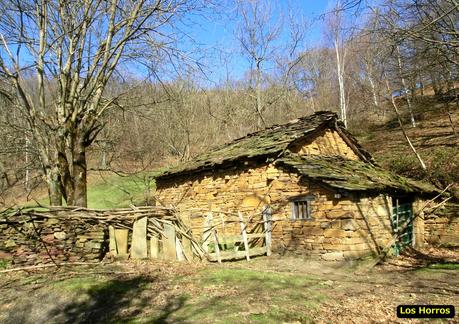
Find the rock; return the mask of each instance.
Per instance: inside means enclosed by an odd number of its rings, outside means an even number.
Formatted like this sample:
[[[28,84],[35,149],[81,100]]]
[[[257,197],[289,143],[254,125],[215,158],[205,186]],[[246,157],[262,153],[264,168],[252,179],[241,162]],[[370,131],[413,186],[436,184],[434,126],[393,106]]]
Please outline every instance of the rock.
[[[327,261],[339,261],[344,260],[344,256],[342,252],[327,252],[329,253],[324,253],[322,256],[323,259]]]
[[[330,280],[326,280],[328,281],[321,282],[320,285],[333,286],[334,282]]]
[[[320,225],[320,226],[322,229],[326,229],[330,227],[330,223],[328,222],[322,222]]]
[[[58,219],[54,218],[49,218],[47,222],[47,225],[54,225],[59,223],[60,221]]]
[[[101,247],[101,243],[97,242],[90,242],[86,245],[90,248],[93,249],[100,249]]]
[[[343,229],[346,230],[351,231],[355,230],[355,226],[352,220],[351,220],[344,222],[344,224],[342,226]]]
[[[67,238],[67,234],[64,232],[55,232],[54,235],[55,238],[59,240],[65,240]]]
[[[17,246],[14,240],[10,239],[6,241],[4,245],[7,248],[13,247]]]

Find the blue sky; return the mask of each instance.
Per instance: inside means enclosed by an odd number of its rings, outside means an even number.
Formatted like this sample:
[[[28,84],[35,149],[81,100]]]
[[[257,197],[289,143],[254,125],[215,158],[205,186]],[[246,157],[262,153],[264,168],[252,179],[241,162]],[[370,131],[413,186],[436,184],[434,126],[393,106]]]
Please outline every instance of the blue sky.
[[[241,54],[240,46],[234,35],[238,22],[238,17],[235,13],[235,8],[230,7],[222,10],[225,13],[220,15],[197,16],[193,17],[195,25],[187,30],[191,38],[201,46],[191,55],[197,59],[201,59],[206,75],[210,82],[215,84],[225,79],[227,72],[232,79],[240,79],[249,68],[248,62]],[[281,0],[272,4],[278,9],[277,12],[281,10],[287,13],[289,5],[295,7],[295,17],[302,17],[308,26],[307,31],[307,35],[304,44],[301,44],[302,48],[312,47],[322,40],[322,26],[323,20],[319,17],[326,11],[329,6],[329,1],[316,1],[312,0],[292,1]],[[191,52],[199,47],[197,45],[185,44],[184,49]],[[279,39],[279,43],[286,42],[288,35],[283,33]],[[205,56],[203,51],[207,51]],[[225,65],[225,58],[227,62]]]

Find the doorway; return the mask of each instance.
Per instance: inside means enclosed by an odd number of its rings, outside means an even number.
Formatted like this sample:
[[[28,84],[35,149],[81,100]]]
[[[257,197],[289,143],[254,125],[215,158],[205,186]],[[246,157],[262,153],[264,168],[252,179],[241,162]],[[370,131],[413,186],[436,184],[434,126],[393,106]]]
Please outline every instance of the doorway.
[[[413,246],[413,202],[413,198],[404,196],[400,196],[398,197],[392,197],[392,212],[391,221],[392,229],[394,234],[398,233],[399,237],[393,248],[394,250],[394,254],[397,255],[407,247]]]

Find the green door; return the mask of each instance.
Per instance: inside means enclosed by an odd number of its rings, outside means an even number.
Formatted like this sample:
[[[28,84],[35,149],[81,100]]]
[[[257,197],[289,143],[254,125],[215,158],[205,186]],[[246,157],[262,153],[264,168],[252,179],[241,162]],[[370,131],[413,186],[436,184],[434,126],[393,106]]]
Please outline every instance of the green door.
[[[412,246],[413,240],[413,226],[412,217],[413,219],[412,202],[407,202],[397,198],[394,198],[393,210],[392,217],[392,226],[394,233],[398,233],[403,230],[404,225],[409,222],[408,226],[405,229],[399,236],[399,240],[395,243],[394,247],[394,254],[398,256],[404,248],[408,246]]]

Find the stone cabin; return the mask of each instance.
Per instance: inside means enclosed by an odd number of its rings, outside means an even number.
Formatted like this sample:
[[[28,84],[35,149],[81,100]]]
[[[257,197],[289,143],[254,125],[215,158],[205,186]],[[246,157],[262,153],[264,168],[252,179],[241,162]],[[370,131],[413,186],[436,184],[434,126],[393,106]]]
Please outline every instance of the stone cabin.
[[[173,167],[156,177],[157,188],[156,201],[165,206],[173,205],[190,224],[194,235],[201,238],[205,211],[242,211],[251,213],[261,219],[261,211],[268,206],[273,219],[272,244],[273,250],[282,253],[289,252],[320,257],[327,260],[351,259],[377,253],[390,241],[395,228],[415,213],[423,197],[431,196],[437,191],[430,185],[395,175],[377,166],[371,157],[345,129],[334,113],[325,111],[294,120],[286,124],[273,126],[238,139],[209,151],[188,162]],[[422,245],[424,241],[424,226],[422,218],[416,218],[408,228],[402,239],[405,245]],[[241,229],[237,223],[232,229],[227,227],[226,231],[240,233]]]

